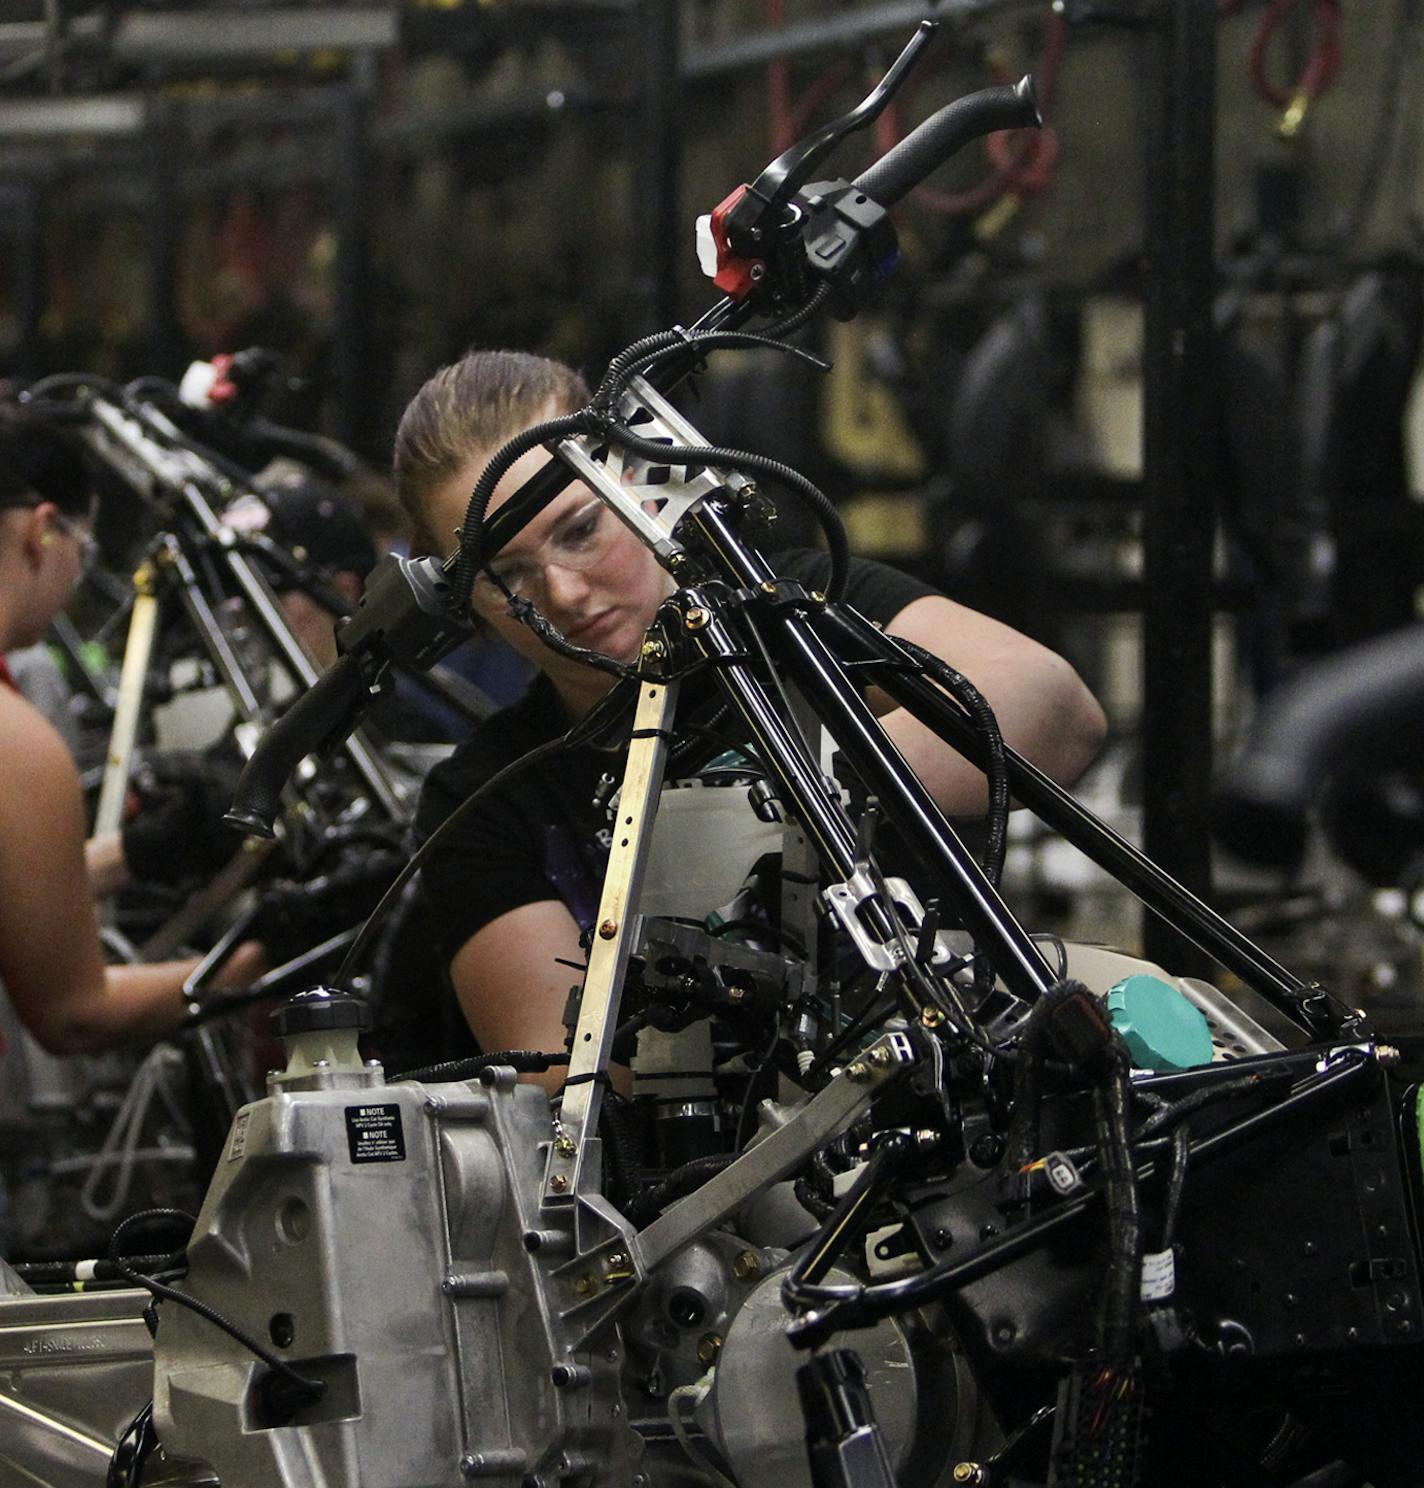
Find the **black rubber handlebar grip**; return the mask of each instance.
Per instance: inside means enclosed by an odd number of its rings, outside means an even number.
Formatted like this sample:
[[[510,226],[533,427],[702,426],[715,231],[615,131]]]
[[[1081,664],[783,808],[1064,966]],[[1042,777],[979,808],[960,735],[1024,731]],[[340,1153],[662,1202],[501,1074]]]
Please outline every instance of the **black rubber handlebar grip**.
[[[979,137],[1005,129],[1041,127],[1042,121],[1031,77],[1025,76],[1017,84],[985,89],[952,102],[928,118],[853,182],[856,188],[883,208],[891,207],[965,145]]]

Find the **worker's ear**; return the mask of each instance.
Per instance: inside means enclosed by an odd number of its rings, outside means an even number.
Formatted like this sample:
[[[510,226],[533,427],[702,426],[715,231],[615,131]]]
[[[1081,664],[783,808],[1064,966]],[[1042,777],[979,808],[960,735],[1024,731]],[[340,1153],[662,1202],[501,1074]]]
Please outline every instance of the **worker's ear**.
[[[52,502],[40,502],[36,506],[18,509],[21,519],[16,525],[21,549],[32,566],[38,566],[43,559],[45,549],[53,545],[56,540],[58,530],[56,522],[58,507]]]

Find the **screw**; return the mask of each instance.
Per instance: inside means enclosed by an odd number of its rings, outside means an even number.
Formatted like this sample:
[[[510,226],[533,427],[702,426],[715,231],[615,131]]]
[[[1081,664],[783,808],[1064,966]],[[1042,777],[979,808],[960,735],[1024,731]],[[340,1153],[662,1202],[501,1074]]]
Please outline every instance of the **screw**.
[[[735,1004],[739,1004],[745,1001],[748,995],[747,989],[736,985],[727,986],[727,997],[729,1002]]]
[[[938,1028],[944,1021],[944,1015],[938,1008],[931,1006],[926,1006],[921,1010],[920,1019],[923,1027],[930,1029]]]
[[[711,614],[707,609],[701,606],[693,606],[688,610],[684,620],[685,628],[690,631],[698,631],[705,627],[710,622]]]
[[[947,1249],[952,1243],[952,1234],[947,1228],[937,1228],[932,1232],[931,1241],[934,1248],[940,1250]]]
[[[871,1079],[873,1072],[869,1064],[862,1060],[858,1060],[846,1067],[844,1073],[849,1080],[854,1083],[865,1083]]]
[[[760,262],[755,262],[750,266],[749,273],[749,277],[754,283],[759,282],[765,277],[766,271],[765,265]]]
[[[585,1297],[593,1293],[596,1284],[593,1276],[587,1273],[583,1273],[576,1277],[573,1283],[573,1291],[576,1296]]]
[[[745,1282],[755,1279],[761,1273],[761,1259],[756,1253],[750,1250],[744,1250],[737,1255],[733,1264],[733,1273],[737,1280]]]
[[[871,1065],[881,1069],[889,1067],[895,1062],[893,1052],[887,1047],[883,1045],[872,1048],[865,1057]]]
[[[573,1138],[566,1135],[560,1135],[554,1141],[553,1145],[556,1153],[565,1158],[571,1157],[577,1152],[577,1145]]]
[[[552,1175],[549,1180],[549,1186],[550,1190],[556,1193],[562,1193],[566,1191],[568,1186],[568,1180],[565,1175],[556,1173]]]
[[[610,1269],[614,1269],[628,1265],[628,1258],[625,1252],[616,1250],[609,1253],[606,1258],[606,1267]]]
[[[643,643],[641,653],[645,659],[659,659],[665,656],[666,649],[662,642],[655,640],[648,640]]]
[[[936,1146],[939,1140],[939,1134],[931,1129],[920,1129],[915,1131],[914,1138],[917,1146],[922,1150],[929,1150]]]
[[[775,583],[771,581],[764,581],[760,586],[762,592],[769,597],[774,597],[777,592],[777,587]]]
[[[826,596],[823,591],[816,590],[812,590],[809,597],[817,604],[824,604],[826,600]]]
[[[969,1485],[973,1488],[985,1484],[986,1480],[983,1468],[979,1464],[967,1461],[956,1464],[953,1471],[953,1483]]]
[[[698,1343],[697,1358],[703,1365],[711,1365],[716,1361],[723,1344],[722,1336],[714,1332],[708,1332],[702,1336]]]
[[[610,940],[617,934],[618,926],[618,922],[610,918],[603,921],[599,926],[598,933],[601,939]]]
[[[1380,1065],[1387,1068],[1396,1066],[1402,1058],[1401,1052],[1396,1046],[1385,1044],[1377,1044],[1375,1050],[1376,1058]]]
[[[670,571],[675,572],[679,570],[685,566],[687,561],[686,553],[681,552],[674,552],[667,557],[666,562],[666,566]]]

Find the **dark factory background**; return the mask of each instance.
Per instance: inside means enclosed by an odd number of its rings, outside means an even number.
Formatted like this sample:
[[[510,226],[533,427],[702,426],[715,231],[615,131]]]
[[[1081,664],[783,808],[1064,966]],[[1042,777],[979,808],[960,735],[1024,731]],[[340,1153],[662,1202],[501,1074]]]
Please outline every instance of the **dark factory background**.
[[[952,99],[1032,73],[1045,126],[978,138],[895,207],[898,262],[861,311],[796,332],[828,369],[764,346],[711,355],[672,399],[710,443],[785,462],[829,494],[856,555],[882,560],[1065,655],[1106,712],[1106,743],[1072,792],[1112,829],[1095,864],[1034,811],[1007,813],[1002,896],[1044,944],[1112,945],[1241,1008],[1273,1039],[1287,1019],[1250,985],[1259,969],[1309,1030],[1365,1045],[1378,1032],[1414,1077],[1424,1070],[1424,453],[1424,0],[0,0],[0,403],[39,408],[98,454],[97,561],[44,638],[94,827],[178,807],[163,755],[183,758],[183,832],[227,800],[257,734],[322,674],[293,654],[291,592],[342,569],[347,603],[386,547],[410,551],[388,476],[400,414],[433,371],[473,347],[535,350],[598,377],[636,337],[693,324],[719,296],[699,267],[695,224],[776,156],[874,89],[923,19],[939,31],[886,110],[823,162],[826,176],[854,177]],[[366,754],[327,738],[281,797],[280,846],[215,853],[218,879],[127,890],[98,919],[111,959],[201,956],[200,982],[262,921],[266,962],[284,968],[263,998],[188,1010],[180,1052],[49,1058],[0,1004],[0,1255],[52,1293],[139,1203],[197,1209],[235,1117],[284,1057],[265,1020],[279,997],[364,955],[348,982],[376,1004],[376,1047],[390,1074],[474,1050],[412,893],[370,944],[359,927],[406,862],[421,780],[452,739],[384,742]],[[480,636],[469,668],[453,664],[419,705],[469,722],[515,694],[529,674]],[[302,477],[257,472],[255,423],[221,445],[207,391],[244,352],[224,389],[285,430]],[[777,1074],[748,1036],[718,1118],[719,1161],[745,1147]],[[840,991],[815,1041],[770,1024],[781,1075],[841,1079]],[[311,526],[310,473],[351,495],[371,527],[348,541]],[[1201,1478],[1202,1483],[1395,1488],[1424,1478],[1309,1477],[1293,1446],[1277,1476]],[[119,389],[172,415],[139,433],[76,410]],[[676,1335],[700,1362],[658,1407],[672,1413],[732,1333],[701,1324]],[[818,523],[777,494],[782,537],[814,546]],[[640,1169],[660,1202],[682,1197],[672,1159]],[[810,1165],[826,1218],[850,1183]],[[761,1277],[732,1246],[717,1285]],[[4,1477],[8,1357],[0,1350],[0,1488]],[[767,938],[753,955],[794,961],[795,938]],[[204,423],[180,416],[194,368]],[[259,1320],[280,1352],[286,1306]],[[1141,889],[1140,852],[1171,876]],[[172,478],[174,449],[204,474]],[[133,763],[137,791],[105,795]]]

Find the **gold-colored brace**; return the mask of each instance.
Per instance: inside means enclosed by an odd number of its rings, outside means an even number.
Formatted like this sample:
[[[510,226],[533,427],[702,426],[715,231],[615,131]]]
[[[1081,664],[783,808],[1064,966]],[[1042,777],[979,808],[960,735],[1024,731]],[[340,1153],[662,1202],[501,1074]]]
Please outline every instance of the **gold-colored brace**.
[[[592,941],[560,1116],[560,1135],[566,1139],[550,1144],[543,1191],[544,1203],[572,1202],[578,1193],[587,1137],[596,1132],[601,1085],[598,1075],[605,1072],[613,1038],[644,871],[666,763],[668,736],[676,705],[678,682],[655,680],[641,683],[598,914],[597,932]]]

